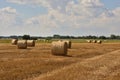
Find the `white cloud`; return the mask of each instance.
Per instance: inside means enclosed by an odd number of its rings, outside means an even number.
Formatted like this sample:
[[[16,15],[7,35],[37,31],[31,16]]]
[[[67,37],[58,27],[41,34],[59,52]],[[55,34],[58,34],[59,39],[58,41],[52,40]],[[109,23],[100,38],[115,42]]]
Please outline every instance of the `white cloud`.
[[[16,10],[17,9],[15,9],[11,7],[3,7],[5,8],[1,8],[0,11],[0,35],[7,35],[11,33],[18,32],[20,29],[20,27],[18,28],[17,26],[19,25],[20,26],[21,24],[22,23],[20,18],[17,16],[19,16]]]
[[[41,5],[39,6],[49,7],[48,1],[50,0],[7,0],[5,1],[18,4],[27,5],[25,4],[38,6]]]
[[[0,9],[0,17],[1,15],[0,20],[0,25],[6,27],[10,26],[11,25],[15,22],[16,14],[17,16],[16,10],[10,7],[7,7]]]
[[[26,4],[25,1],[25,0],[6,0],[9,2],[20,4]],[[29,0],[26,0],[27,1]]]
[[[87,7],[102,7],[104,5],[99,1],[101,0],[79,0],[81,4]]]
[[[7,13],[11,13],[15,14],[16,13],[16,9],[14,9],[10,7],[5,7],[7,8],[2,8],[0,11],[3,12]]]
[[[116,8],[114,11],[113,9],[113,13],[117,16],[120,16],[120,7]]]
[[[47,8],[48,9],[48,13],[43,15],[36,16],[25,20],[24,26],[28,26],[23,30],[28,30],[29,33],[29,30],[34,31],[37,33],[40,29],[42,33],[48,32],[52,34],[53,33],[58,32],[62,34],[63,33],[65,33],[65,35],[68,31],[68,34],[73,33],[79,34],[80,33],[75,31],[81,31],[81,32],[86,33],[87,30],[88,32],[88,34],[93,33],[99,33],[97,34],[106,33],[110,34],[113,33],[119,33],[118,29],[119,30],[120,29],[119,25],[120,21],[120,8],[117,8],[113,10],[110,10],[105,8],[103,3],[99,0],[77,0],[77,4],[74,0],[8,0],[6,1],[19,4],[23,4],[23,5],[27,4],[31,5],[31,4],[35,6],[42,6]],[[82,29],[85,29],[84,32],[83,31]],[[14,9],[13,12],[15,12]]]

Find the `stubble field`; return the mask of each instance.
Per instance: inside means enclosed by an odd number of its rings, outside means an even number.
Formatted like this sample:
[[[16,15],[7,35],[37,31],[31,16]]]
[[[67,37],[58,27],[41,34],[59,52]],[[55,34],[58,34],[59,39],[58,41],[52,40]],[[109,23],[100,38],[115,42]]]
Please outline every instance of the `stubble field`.
[[[87,43],[74,43],[72,44],[72,48],[68,50],[68,55],[66,56],[57,56],[51,55],[51,43],[37,43],[35,47],[29,47],[26,49],[17,49],[17,47],[8,43],[0,43],[0,80],[119,80],[120,78],[120,43],[105,43],[101,44]]]

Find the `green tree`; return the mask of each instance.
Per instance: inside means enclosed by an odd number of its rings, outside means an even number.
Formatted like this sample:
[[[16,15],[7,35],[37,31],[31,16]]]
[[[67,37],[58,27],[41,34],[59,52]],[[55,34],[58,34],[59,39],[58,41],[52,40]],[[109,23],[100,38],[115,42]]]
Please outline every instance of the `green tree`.
[[[99,39],[108,39],[104,36],[100,36]]]
[[[53,34],[53,38],[58,39],[60,39],[60,35],[55,34],[54,36]]]
[[[23,39],[27,40],[30,39],[30,35],[23,35],[22,38]]]
[[[110,36],[111,39],[116,39],[116,35],[112,34]]]

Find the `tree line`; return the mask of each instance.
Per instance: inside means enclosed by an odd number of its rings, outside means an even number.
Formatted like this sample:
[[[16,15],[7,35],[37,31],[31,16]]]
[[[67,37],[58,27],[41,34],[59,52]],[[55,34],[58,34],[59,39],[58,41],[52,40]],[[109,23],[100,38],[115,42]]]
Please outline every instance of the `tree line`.
[[[107,37],[108,36],[96,36],[92,35],[86,36],[76,36],[78,37],[72,36],[63,36],[57,35],[53,35],[53,38],[64,39],[120,39],[120,35],[116,35],[112,34],[111,35]]]
[[[74,36],[68,36],[70,35],[64,36],[56,34],[52,36],[42,37],[38,36],[34,36],[26,35],[26,34],[22,36],[18,36],[14,35],[5,37],[6,36],[0,36],[0,38],[12,38],[23,39],[27,39],[25,40],[30,39],[35,39],[33,40],[42,39],[48,39],[46,40],[55,39],[120,39],[120,35],[116,35],[112,34],[111,35],[107,37],[108,36],[96,36],[92,35],[86,36],[76,36],[78,37]]]

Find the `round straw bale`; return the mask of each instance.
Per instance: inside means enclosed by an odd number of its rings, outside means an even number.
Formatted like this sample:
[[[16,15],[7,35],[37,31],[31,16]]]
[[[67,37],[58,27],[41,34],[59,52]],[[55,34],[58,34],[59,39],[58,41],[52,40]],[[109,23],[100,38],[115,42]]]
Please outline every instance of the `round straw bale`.
[[[35,40],[27,40],[27,46],[30,47],[34,47],[35,45]]]
[[[95,43],[98,41],[94,40],[91,42]]]
[[[97,43],[100,44],[103,42],[101,40],[97,40]]]
[[[18,49],[26,49],[27,47],[27,41],[25,40],[18,40],[18,41],[17,45]]]
[[[67,48],[71,48],[72,43],[71,42],[70,40],[66,40],[62,41],[67,43]]]
[[[17,45],[17,43],[18,39],[12,39],[11,43],[13,44],[11,45]]]
[[[65,42],[54,42],[56,41],[52,42],[52,46],[51,51],[53,55],[67,55],[67,51],[68,47],[67,49],[67,43]]]
[[[89,43],[91,43],[91,40],[85,40]]]

